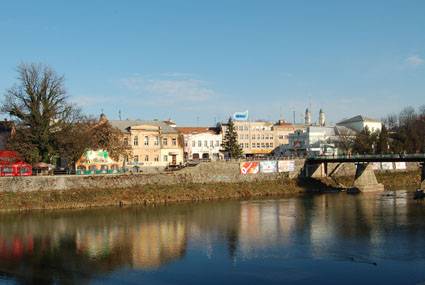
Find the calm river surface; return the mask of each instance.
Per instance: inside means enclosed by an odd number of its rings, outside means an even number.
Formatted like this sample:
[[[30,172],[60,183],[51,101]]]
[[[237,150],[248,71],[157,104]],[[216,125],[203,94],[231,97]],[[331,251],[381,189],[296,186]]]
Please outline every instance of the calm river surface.
[[[315,195],[292,198],[243,201],[224,201],[209,203],[172,205],[153,208],[124,208],[4,214],[0,215],[0,283],[64,283],[185,284],[324,284],[425,284],[425,202],[413,201],[413,192],[401,191],[374,194],[349,195],[344,193]]]

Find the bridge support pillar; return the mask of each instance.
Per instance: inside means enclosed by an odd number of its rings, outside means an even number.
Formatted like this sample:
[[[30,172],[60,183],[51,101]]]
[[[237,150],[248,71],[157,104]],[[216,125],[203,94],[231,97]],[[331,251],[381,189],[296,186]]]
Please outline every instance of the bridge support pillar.
[[[424,189],[425,191],[425,162],[423,163],[421,163],[421,189]]]
[[[384,185],[377,182],[377,181],[372,165],[368,163],[357,163],[355,179],[353,187],[353,191],[354,190],[358,192],[370,192],[383,191],[384,189]]]
[[[306,177],[315,178],[325,177],[326,175],[326,173],[324,163],[318,163],[316,164],[305,164],[305,171]]]

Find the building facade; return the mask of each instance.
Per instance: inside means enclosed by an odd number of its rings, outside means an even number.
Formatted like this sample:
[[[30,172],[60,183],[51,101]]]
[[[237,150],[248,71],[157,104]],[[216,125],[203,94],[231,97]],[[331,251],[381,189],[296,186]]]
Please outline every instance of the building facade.
[[[304,130],[298,130],[289,135],[289,146],[282,150],[288,152],[289,154],[304,155],[308,154],[321,155],[336,155],[341,152],[340,145],[343,140],[353,138],[356,134],[356,132],[343,126],[324,127],[320,126],[311,126]]]
[[[184,156],[185,160],[197,160],[204,159],[218,160],[224,157],[221,152],[222,136],[217,128],[199,127],[182,127],[177,129],[183,137],[184,147]]]
[[[12,121],[4,120],[5,121],[0,121],[0,150],[6,150],[6,148],[7,142],[10,137],[15,134],[15,126],[13,122]]]
[[[136,121],[124,120],[122,121],[110,121],[111,125],[122,131],[124,144],[131,146],[131,157],[123,158],[123,164],[129,168],[134,167],[138,168],[149,167],[165,167],[169,165],[177,165],[183,163],[183,146],[182,141],[176,128],[168,122],[160,121]]]
[[[304,126],[289,124],[282,120],[281,120],[276,123],[267,121],[234,121],[235,129],[238,135],[238,141],[242,149],[245,156],[268,155],[273,153],[276,148],[283,144],[288,144],[288,136],[296,130],[299,129],[304,129]],[[221,124],[222,134],[224,138],[227,128],[227,124]]]

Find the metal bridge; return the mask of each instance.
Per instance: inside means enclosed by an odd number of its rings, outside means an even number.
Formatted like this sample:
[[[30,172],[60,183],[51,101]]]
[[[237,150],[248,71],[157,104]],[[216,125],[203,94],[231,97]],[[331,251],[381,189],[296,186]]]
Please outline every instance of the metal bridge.
[[[346,162],[359,163],[382,162],[416,162],[425,163],[425,154],[385,154],[381,155],[349,155],[327,156],[321,156],[319,155],[309,156],[305,159],[307,163],[342,163]]]
[[[425,154],[421,153],[422,154],[396,154],[374,155],[349,155],[327,156],[316,155],[307,157],[305,163],[305,175],[309,177],[314,177],[321,176],[330,177],[337,172],[340,167],[345,163],[352,163],[356,164],[356,172],[353,187],[362,192],[375,191],[384,189],[383,185],[378,183],[376,179],[372,165],[369,163],[378,162],[416,162],[421,164],[421,188],[425,190]],[[332,163],[337,165],[331,169],[327,165]]]

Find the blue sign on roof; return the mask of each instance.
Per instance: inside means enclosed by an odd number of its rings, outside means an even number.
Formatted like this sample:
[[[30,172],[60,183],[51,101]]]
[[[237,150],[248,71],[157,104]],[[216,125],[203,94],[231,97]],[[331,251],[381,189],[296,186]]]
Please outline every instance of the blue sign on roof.
[[[247,121],[248,119],[248,110],[244,112],[237,112],[233,114],[233,119],[236,121]]]

